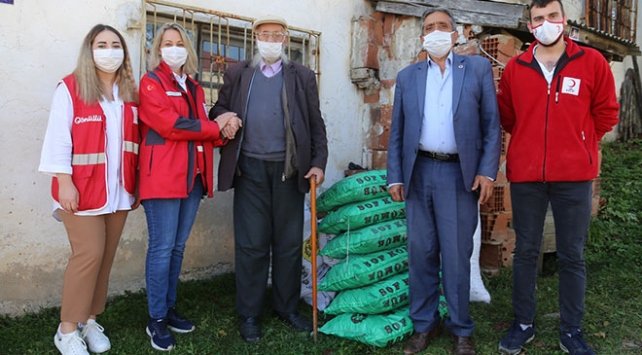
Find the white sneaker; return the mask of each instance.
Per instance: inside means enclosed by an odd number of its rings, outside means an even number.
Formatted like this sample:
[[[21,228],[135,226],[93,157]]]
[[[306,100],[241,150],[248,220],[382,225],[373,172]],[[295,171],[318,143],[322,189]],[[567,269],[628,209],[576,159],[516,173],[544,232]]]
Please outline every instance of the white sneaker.
[[[62,333],[59,326],[57,331],[54,337],[54,343],[56,347],[62,355],[89,355],[85,341],[82,339],[80,334],[78,330],[67,334]]]
[[[89,350],[94,353],[102,353],[110,350],[111,346],[109,338],[104,334],[104,328],[93,319],[89,319],[86,324],[78,326],[81,331],[81,335],[83,339],[86,343]]]

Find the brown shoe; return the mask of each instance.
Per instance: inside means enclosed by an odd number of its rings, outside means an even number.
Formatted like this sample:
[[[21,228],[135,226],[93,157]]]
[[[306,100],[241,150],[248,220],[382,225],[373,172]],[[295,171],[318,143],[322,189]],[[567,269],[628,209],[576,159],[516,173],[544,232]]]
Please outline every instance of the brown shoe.
[[[426,349],[431,340],[435,339],[439,335],[441,326],[437,325],[427,332],[416,332],[405,342],[403,350],[404,354],[415,354],[420,352]]]
[[[474,355],[476,354],[473,341],[471,337],[464,337],[454,336],[454,346],[455,344],[454,353],[456,355]]]

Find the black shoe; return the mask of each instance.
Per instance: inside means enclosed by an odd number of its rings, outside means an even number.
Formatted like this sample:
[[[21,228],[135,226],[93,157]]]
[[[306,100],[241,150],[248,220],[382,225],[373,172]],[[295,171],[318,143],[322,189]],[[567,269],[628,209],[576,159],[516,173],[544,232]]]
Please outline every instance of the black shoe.
[[[239,328],[240,334],[244,341],[252,343],[259,341],[262,335],[260,326],[258,318],[254,317],[241,317],[240,324]]]
[[[312,332],[313,329],[311,321],[305,318],[298,313],[294,313],[286,314],[277,313],[277,318],[295,330],[301,332]]]

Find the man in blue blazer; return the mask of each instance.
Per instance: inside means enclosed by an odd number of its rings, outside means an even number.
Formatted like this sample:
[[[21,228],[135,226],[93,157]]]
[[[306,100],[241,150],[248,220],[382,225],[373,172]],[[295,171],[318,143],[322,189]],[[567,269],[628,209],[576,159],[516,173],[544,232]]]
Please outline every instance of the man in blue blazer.
[[[490,62],[480,56],[460,56],[451,52],[458,35],[453,18],[446,9],[431,8],[423,14],[423,47],[428,53],[428,60],[411,65],[401,71],[397,77],[388,155],[388,176],[389,192],[395,201],[405,201],[408,226],[410,277],[410,315],[413,321],[415,333],[404,345],[404,353],[411,354],[423,351],[431,340],[438,335],[440,324],[438,309],[439,285],[439,270],[443,271],[443,287],[448,306],[449,317],[445,321],[445,325],[454,337],[456,354],[476,354],[472,340],[473,324],[469,314],[470,260],[473,247],[473,236],[478,220],[478,203],[484,204],[492,194],[493,182],[497,174],[500,149],[500,129],[495,90]]]

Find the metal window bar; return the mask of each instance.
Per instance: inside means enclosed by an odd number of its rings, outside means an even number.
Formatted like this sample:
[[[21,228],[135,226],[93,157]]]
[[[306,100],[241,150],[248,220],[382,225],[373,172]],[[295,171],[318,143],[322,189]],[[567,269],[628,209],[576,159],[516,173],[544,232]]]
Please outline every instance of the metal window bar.
[[[148,22],[152,23],[153,35],[155,35],[159,25],[168,21],[181,22],[192,37],[198,57],[199,71],[198,79],[206,92],[207,103],[212,106],[216,101],[218,90],[223,81],[224,72],[229,64],[241,60],[251,59],[254,52],[253,32],[251,28],[254,18],[208,9],[174,3],[163,0],[143,0],[143,8],[144,14],[142,22],[143,34],[141,42],[142,47],[141,56],[141,72],[145,72],[148,40]],[[291,59],[301,63],[314,71],[319,82],[320,76],[320,32],[289,25],[290,39],[287,44],[286,55]],[[296,58],[292,58],[296,51]]]

